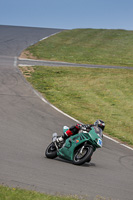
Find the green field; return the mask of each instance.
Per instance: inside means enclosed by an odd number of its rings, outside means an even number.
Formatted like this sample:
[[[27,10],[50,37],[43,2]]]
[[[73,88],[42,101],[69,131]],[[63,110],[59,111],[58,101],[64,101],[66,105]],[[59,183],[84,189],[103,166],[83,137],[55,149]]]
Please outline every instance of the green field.
[[[26,57],[40,59],[56,61],[63,61],[76,63],[93,64],[99,65],[128,66],[133,66],[133,31],[119,30],[94,29],[75,29],[73,30],[67,30],[50,37],[49,38],[38,43],[26,49],[25,53]]]
[[[87,68],[65,67],[52,67],[36,66],[34,67],[21,68],[21,69],[28,80],[39,92],[43,94],[45,98],[57,107],[66,113],[75,118],[83,123],[94,123],[95,120],[100,118],[105,121],[106,125],[105,132],[110,135],[121,140],[122,141],[127,143],[133,145],[133,105],[133,71],[124,69],[95,69]]]

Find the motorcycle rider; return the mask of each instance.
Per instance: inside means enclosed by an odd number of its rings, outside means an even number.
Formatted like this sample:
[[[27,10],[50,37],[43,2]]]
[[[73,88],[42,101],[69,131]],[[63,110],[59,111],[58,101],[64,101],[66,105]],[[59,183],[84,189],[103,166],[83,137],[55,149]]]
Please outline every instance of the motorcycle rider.
[[[58,137],[56,141],[58,143],[56,144],[63,143],[64,143],[67,138],[73,135],[78,134],[80,130],[88,131],[88,133],[91,129],[91,127],[95,127],[94,128],[97,134],[100,134],[98,135],[102,138],[103,136],[102,131],[104,130],[105,126],[105,125],[104,121],[103,121],[99,119],[100,120],[97,120],[93,123],[95,124],[86,124],[88,125],[81,124],[77,124],[74,126],[72,126],[67,130],[63,136]]]

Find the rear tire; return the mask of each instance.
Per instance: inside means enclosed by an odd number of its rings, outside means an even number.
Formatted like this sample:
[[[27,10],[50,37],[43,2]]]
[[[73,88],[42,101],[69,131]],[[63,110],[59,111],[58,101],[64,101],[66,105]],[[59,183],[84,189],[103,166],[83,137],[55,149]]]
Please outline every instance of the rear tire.
[[[52,142],[47,148],[45,152],[45,156],[48,158],[53,159],[57,157],[57,150],[54,143]]]
[[[73,164],[76,165],[81,165],[85,163],[86,162],[90,161],[91,159],[91,157],[93,153],[93,147],[88,145],[87,144],[83,150],[82,154],[80,154],[81,148],[83,147],[81,147],[75,151],[74,155]]]

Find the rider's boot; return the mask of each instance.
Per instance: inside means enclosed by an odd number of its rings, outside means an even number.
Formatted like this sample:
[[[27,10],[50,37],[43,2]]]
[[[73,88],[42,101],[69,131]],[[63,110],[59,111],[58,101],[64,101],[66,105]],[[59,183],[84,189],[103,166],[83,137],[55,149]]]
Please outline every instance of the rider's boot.
[[[59,143],[62,142],[60,143],[64,142],[64,140],[63,136],[59,136],[61,137],[58,137],[56,141]]]

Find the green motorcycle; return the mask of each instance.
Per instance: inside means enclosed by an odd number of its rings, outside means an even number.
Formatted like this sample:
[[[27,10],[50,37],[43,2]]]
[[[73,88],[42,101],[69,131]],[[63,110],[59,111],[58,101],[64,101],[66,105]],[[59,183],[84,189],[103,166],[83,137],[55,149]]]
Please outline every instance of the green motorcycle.
[[[53,136],[53,141],[47,148],[45,152],[45,156],[48,158],[53,159],[57,157],[57,156],[64,159],[71,161],[72,161],[73,164],[77,165],[81,165],[85,163],[86,162],[90,162],[93,153],[97,148],[101,148],[102,146],[102,135],[97,127],[93,126],[88,130],[82,130],[77,134],[72,136],[67,139],[66,139],[65,143],[61,144],[57,144],[56,139],[57,141],[58,136],[57,133],[54,133]],[[69,128],[65,126],[63,128],[63,133],[65,133]]]

